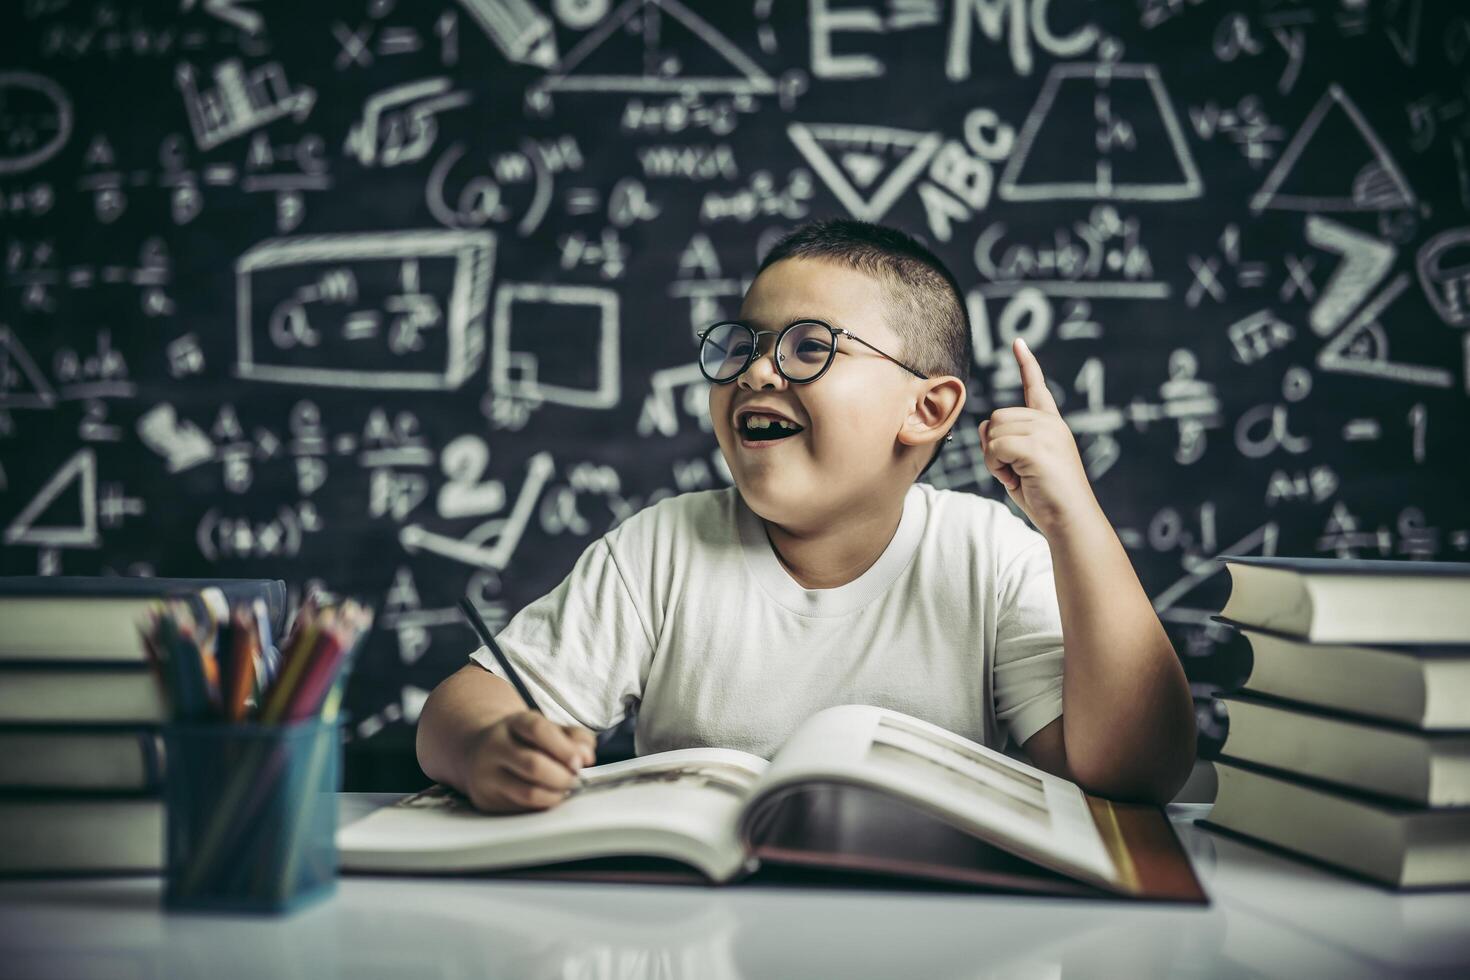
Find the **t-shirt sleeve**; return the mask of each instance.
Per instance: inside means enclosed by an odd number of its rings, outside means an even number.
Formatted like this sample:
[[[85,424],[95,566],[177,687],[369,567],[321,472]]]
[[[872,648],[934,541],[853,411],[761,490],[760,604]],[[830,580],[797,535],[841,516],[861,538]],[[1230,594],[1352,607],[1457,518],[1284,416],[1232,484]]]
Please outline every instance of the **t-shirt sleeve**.
[[[559,724],[573,724],[599,732],[615,727],[641,699],[654,645],[652,637],[624,579],[606,536],[588,545],[566,578],[555,589],[521,609],[494,638],[547,718]],[[469,658],[509,682],[504,670],[488,648],[481,646]]]
[[[1007,725],[1014,745],[1020,746],[1063,712],[1062,687],[1064,654],[1061,621],[1049,546],[1039,534],[1010,560],[999,583],[997,637],[993,673],[993,691],[997,721]]]

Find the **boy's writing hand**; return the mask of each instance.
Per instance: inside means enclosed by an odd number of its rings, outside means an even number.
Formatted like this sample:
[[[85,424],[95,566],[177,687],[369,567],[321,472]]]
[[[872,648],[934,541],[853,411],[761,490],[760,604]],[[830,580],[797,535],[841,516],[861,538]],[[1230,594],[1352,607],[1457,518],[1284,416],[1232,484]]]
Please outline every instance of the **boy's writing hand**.
[[[1006,488],[1009,495],[1045,536],[1064,529],[1069,521],[1098,509],[1073,437],[1047,387],[1039,363],[1022,339],[1017,338],[1012,347],[1020,369],[1026,406],[1000,408],[979,425],[979,436],[987,468]]]
[[[597,739],[592,731],[574,726],[557,725],[538,712],[526,710],[506,715],[476,734],[470,745],[464,792],[476,808],[487,813],[506,813],[548,809],[565,800],[569,790],[579,784],[578,772],[585,765],[595,765]]]

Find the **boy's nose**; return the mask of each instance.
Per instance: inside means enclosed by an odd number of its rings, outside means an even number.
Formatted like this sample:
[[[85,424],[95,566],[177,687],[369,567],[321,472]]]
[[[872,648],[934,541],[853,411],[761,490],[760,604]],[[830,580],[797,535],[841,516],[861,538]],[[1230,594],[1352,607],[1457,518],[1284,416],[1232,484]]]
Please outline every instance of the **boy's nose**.
[[[776,338],[772,336],[763,336],[757,339],[757,344],[765,344],[764,352],[758,345],[758,355],[737,380],[737,384],[748,389],[759,389],[769,387],[783,387],[788,383],[786,378],[780,374],[775,365],[775,346]]]

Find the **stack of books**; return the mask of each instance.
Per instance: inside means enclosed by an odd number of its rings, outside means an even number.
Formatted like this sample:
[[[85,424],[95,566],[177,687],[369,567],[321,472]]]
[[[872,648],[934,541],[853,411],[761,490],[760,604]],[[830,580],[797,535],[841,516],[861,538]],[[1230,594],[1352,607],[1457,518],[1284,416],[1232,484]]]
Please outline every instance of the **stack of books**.
[[[1242,691],[1225,697],[1230,727],[1217,764],[1219,784],[1214,806],[1205,824],[1256,839],[1397,889],[1470,886],[1470,563],[1447,563],[1221,556],[1231,576],[1232,593],[1217,619],[1238,629],[1249,642],[1254,660]]]
[[[0,577],[0,736],[0,873],[159,872],[163,865],[164,814],[162,792],[165,763],[159,726],[168,718],[168,707],[149,664],[139,630],[155,600],[167,595],[191,595],[198,602],[201,588],[216,586],[230,599],[262,599],[273,624],[285,619],[286,593],[282,580],[263,580],[54,577]]]

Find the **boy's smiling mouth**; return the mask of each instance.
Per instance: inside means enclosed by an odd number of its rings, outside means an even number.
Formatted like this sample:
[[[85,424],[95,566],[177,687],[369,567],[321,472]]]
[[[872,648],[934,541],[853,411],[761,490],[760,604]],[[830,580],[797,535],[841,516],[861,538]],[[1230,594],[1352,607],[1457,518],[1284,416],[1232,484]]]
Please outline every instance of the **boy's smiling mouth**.
[[[746,408],[736,412],[735,429],[745,447],[764,447],[781,440],[789,438],[803,431],[803,427],[778,412],[760,408]]]

